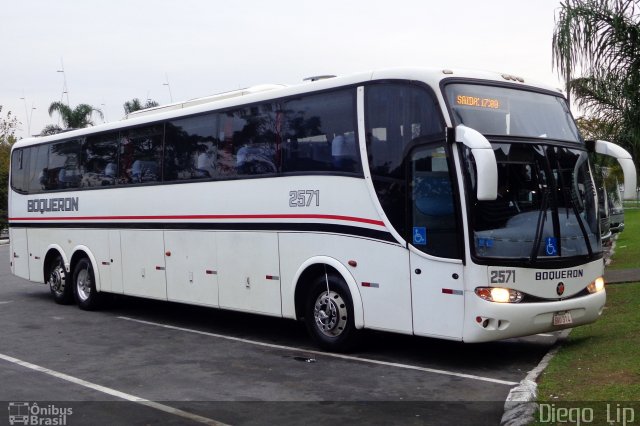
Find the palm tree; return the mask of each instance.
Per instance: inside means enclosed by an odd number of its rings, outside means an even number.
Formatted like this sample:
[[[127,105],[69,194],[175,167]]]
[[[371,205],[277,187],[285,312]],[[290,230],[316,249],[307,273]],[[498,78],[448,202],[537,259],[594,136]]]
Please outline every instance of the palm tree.
[[[50,125],[46,125],[42,130],[41,129],[40,136],[46,136],[55,134],[60,133],[64,131],[61,127],[55,124],[48,124]]]
[[[578,106],[597,120],[608,123],[609,137],[631,151],[636,160],[640,155],[640,29],[639,0],[565,0],[562,4],[556,20],[556,25],[553,37],[553,64],[567,84],[567,95],[573,95]],[[579,72],[582,76],[573,78]]]
[[[149,108],[155,107],[159,105],[156,101],[149,99],[148,98],[144,106],[141,102],[139,98],[135,98],[130,101],[125,102],[123,106],[126,114],[136,111]]]
[[[61,102],[56,101],[51,104],[48,111],[50,116],[52,116],[54,112],[58,112],[62,120],[64,127],[68,129],[78,128],[82,128],[94,125],[92,119],[92,114],[96,112],[102,120],[103,116],[102,111],[87,104],[79,104],[73,110],[67,105]]]

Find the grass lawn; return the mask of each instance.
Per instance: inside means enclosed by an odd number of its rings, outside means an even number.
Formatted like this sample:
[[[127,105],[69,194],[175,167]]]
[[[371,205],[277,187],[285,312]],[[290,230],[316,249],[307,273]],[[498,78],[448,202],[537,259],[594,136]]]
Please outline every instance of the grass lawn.
[[[539,379],[539,402],[577,401],[640,401],[640,283],[607,286],[607,304],[602,317],[596,323],[575,328],[561,349],[551,362]]]
[[[640,408],[640,283],[618,284],[607,287],[607,305],[602,317],[594,324],[578,327],[572,331],[567,340],[538,380],[538,399],[539,409],[530,425],[570,424],[619,425],[630,424],[629,420],[637,420]],[[567,416],[560,421],[551,417],[550,412],[560,413],[561,409],[568,410],[573,413],[572,421],[567,421]],[[580,423],[575,420],[591,420]]]
[[[640,268],[640,209],[625,209],[625,230],[619,234],[616,244],[615,252],[612,262],[608,268],[613,269]]]

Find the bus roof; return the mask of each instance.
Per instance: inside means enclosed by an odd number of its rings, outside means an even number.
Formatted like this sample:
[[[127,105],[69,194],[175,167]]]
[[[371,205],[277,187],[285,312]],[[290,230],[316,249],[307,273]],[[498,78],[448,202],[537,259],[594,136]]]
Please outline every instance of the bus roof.
[[[167,111],[181,109],[197,105],[219,101],[261,92],[287,87],[286,85],[268,84],[264,84],[262,85],[254,86],[247,88],[231,91],[221,93],[205,97],[202,97],[180,102],[143,109],[129,113],[123,118],[125,119],[154,114]]]
[[[46,136],[40,136],[22,139],[14,144],[13,149],[30,145],[85,136],[99,132],[115,131],[119,129],[201,113],[217,109],[224,109],[279,98],[292,96],[344,86],[354,85],[374,80],[409,80],[422,81],[436,89],[442,80],[454,77],[516,84],[560,93],[559,89],[508,74],[495,72],[459,69],[413,68],[394,68],[360,73],[308,81],[292,86],[268,84],[238,90],[152,108],[131,113],[123,119],[86,128],[72,130]],[[442,95],[436,91],[438,97],[442,102]]]

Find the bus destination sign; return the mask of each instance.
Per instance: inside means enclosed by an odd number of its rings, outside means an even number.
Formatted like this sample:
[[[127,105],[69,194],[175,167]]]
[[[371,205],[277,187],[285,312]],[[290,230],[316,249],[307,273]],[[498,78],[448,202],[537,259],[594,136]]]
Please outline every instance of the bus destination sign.
[[[473,107],[485,109],[492,109],[496,110],[500,109],[504,107],[503,102],[501,99],[494,97],[491,98],[460,94],[455,97],[455,102],[457,106]]]

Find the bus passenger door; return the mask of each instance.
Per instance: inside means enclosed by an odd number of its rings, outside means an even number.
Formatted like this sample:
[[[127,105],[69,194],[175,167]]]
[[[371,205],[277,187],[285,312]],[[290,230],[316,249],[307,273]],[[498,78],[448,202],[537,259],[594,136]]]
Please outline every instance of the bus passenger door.
[[[461,226],[457,212],[459,208],[456,199],[448,152],[444,143],[436,143],[417,147],[412,151],[409,174],[410,187],[408,192],[409,200],[410,222],[408,239],[410,254],[412,305],[414,334],[455,339],[461,339],[464,314],[464,295]]]
[[[216,247],[216,233],[201,231],[165,231],[165,251],[166,261],[167,295],[168,300],[217,307],[218,303],[218,269]]]
[[[418,335],[461,339],[464,314],[464,292],[462,275],[463,267],[461,263],[452,263],[424,258],[423,256],[414,252],[412,247],[410,257],[412,271],[411,275],[413,322],[414,334]]]
[[[218,248],[219,278],[219,297],[220,307],[236,310],[282,316],[278,240],[278,234],[262,232],[222,232],[217,235]]]

